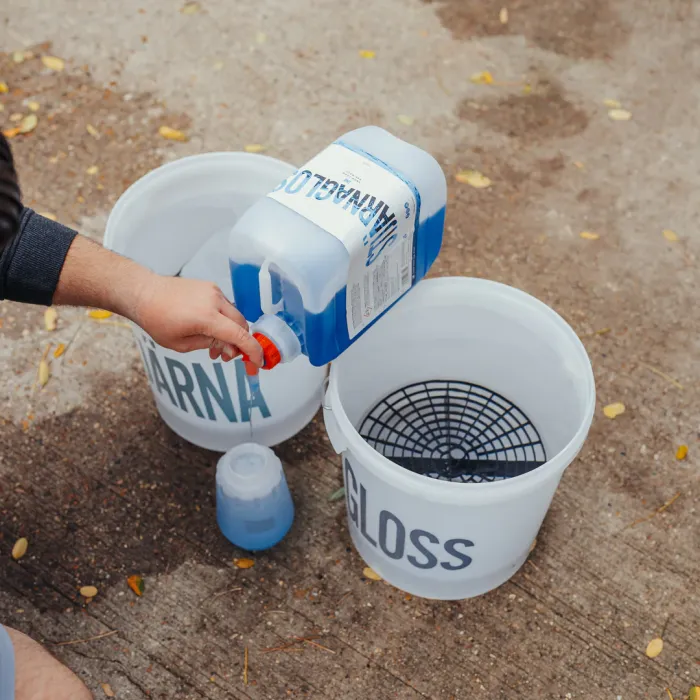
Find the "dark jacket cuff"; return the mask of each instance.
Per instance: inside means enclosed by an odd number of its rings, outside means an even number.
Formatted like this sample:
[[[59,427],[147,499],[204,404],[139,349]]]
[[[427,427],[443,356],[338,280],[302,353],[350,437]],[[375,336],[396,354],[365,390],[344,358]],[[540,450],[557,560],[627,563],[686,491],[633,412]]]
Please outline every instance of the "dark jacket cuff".
[[[51,305],[65,259],[77,232],[58,223],[41,216],[28,208],[24,208],[21,215],[19,233],[0,255],[0,298],[31,304]]]

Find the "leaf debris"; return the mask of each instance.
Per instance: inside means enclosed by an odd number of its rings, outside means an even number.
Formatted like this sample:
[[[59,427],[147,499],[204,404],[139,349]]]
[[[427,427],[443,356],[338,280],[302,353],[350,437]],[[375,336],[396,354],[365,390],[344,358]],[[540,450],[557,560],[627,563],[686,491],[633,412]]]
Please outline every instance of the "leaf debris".
[[[87,638],[85,638],[54,643],[53,646],[67,646],[90,642],[94,641],[117,634],[120,630],[110,630]]]
[[[639,364],[658,376],[659,376],[667,380],[677,388],[681,390],[684,390],[684,385],[669,375],[658,369],[648,364],[643,362],[639,362]]]
[[[678,235],[672,230],[668,229],[664,229],[666,230],[663,230],[662,234],[665,239],[670,242],[677,242],[679,239]]]
[[[582,231],[579,235],[581,239],[590,240],[597,240],[601,237],[598,233],[586,231]]]
[[[482,71],[472,74],[470,77],[470,81],[475,84],[486,85],[493,84],[494,81],[493,76],[489,71]]]
[[[414,118],[408,115],[403,114],[399,114],[398,116],[397,114],[397,120],[402,124],[409,126],[414,124],[415,120]]]
[[[43,359],[40,362],[38,372],[38,381],[40,386],[43,387],[47,384],[50,378],[50,368],[47,360]]]
[[[603,409],[603,412],[606,417],[610,419],[614,419],[625,412],[626,408],[624,404],[620,402],[615,402],[605,406]]]
[[[65,64],[63,59],[57,57],[51,56],[42,56],[41,60],[44,66],[50,70],[56,72],[60,72],[64,70]]]
[[[202,8],[199,2],[188,2],[180,8],[180,13],[187,15],[192,15],[200,12]]]
[[[467,184],[477,189],[482,189],[490,187],[492,183],[491,179],[480,172],[475,170],[462,170],[456,174],[455,179],[462,184]]]
[[[244,146],[245,152],[250,153],[260,153],[266,151],[266,146],[262,144],[252,143],[253,144],[248,144]]]
[[[244,685],[248,686],[248,669],[249,651],[246,645],[244,652],[244,662],[243,679]]]
[[[22,537],[17,540],[13,546],[11,555],[13,559],[17,561],[23,557],[26,553],[28,548],[28,542],[27,538]]]
[[[374,59],[376,56],[376,52],[372,50],[359,50],[359,55],[361,58],[368,59]]]
[[[508,23],[509,17],[508,8],[504,7],[500,9],[499,14],[499,19],[500,23],[504,25]]]
[[[165,125],[160,127],[158,132],[160,136],[166,139],[181,142],[188,142],[188,137],[183,131],[175,129]]]
[[[237,568],[242,569],[249,569],[253,567],[255,563],[253,559],[247,558],[234,558],[233,563]]]
[[[109,318],[113,315],[110,311],[99,309],[95,309],[88,311],[88,316],[93,319],[98,320],[103,320]]]
[[[140,575],[132,575],[127,578],[127,584],[132,591],[138,596],[140,597],[144,594],[145,587],[143,579]]]
[[[107,683],[103,683],[102,682],[101,687],[106,697],[112,698],[116,697],[116,695],[109,684]]]
[[[651,640],[648,644],[645,652],[646,656],[650,658],[654,658],[658,656],[662,652],[663,646],[663,640],[657,637]]]
[[[44,323],[46,331],[55,331],[57,326],[57,322],[58,314],[54,307],[50,307],[45,310],[44,315]]]
[[[603,100],[603,104],[610,109],[619,109],[621,108],[621,104],[618,100],[610,98],[607,98]]]
[[[627,121],[632,118],[632,114],[628,110],[620,109],[610,109],[608,112],[608,117],[614,121]]]
[[[59,358],[65,353],[66,349],[66,345],[63,343],[59,343],[53,353],[54,360]]]
[[[343,486],[331,493],[328,499],[331,502],[337,501],[341,499],[345,496],[345,487]]]
[[[625,529],[629,529],[637,525],[652,519],[669,508],[681,495],[681,492],[679,491],[661,506],[648,515],[638,519],[628,525]]]
[[[20,134],[26,134],[31,132],[35,129],[38,124],[38,119],[36,115],[32,113],[24,117],[21,121],[18,128]]]
[[[676,460],[680,461],[685,460],[688,454],[689,449],[687,444],[681,444],[677,449],[675,456]]]
[[[381,581],[383,578],[370,567],[365,567],[363,570],[363,576],[368,579],[374,581]]]
[[[86,598],[90,599],[96,597],[98,593],[98,589],[95,586],[89,585],[80,588],[79,591],[80,595]]]

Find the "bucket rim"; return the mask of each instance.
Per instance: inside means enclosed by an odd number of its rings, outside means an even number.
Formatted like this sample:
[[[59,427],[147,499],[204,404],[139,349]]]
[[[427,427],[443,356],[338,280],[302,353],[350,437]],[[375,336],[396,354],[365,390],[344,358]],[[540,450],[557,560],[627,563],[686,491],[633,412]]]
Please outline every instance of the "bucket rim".
[[[102,244],[109,249],[114,249],[119,221],[125,209],[130,205],[132,200],[139,195],[156,180],[178,169],[185,169],[194,165],[200,166],[216,161],[231,161],[232,163],[250,161],[260,164],[266,162],[271,165],[281,165],[292,169],[296,166],[274,157],[265,154],[236,151],[212,151],[185,156],[163,164],[150,171],[134,182],[121,194],[109,213]]]
[[[471,277],[442,277],[420,281],[408,295],[414,294],[420,288],[426,293],[457,284],[474,291],[477,287],[480,293],[505,293],[526,303],[536,312],[545,314],[556,324],[561,332],[571,341],[576,354],[576,360],[582,367],[587,387],[583,416],[578,428],[567,444],[543,464],[529,472],[512,478],[492,482],[472,483],[455,483],[414,473],[393,462],[370,446],[361,436],[348,417],[342,405],[338,388],[340,368],[335,360],[331,365],[327,395],[323,408],[331,412],[346,442],[342,452],[351,451],[358,459],[371,464],[372,470],[382,477],[392,481],[400,477],[407,488],[425,492],[427,488],[435,495],[439,494],[449,500],[470,500],[469,496],[478,494],[481,499],[488,493],[493,496],[512,490],[531,490],[554,475],[562,473],[574,460],[583,446],[593,420],[596,399],[594,375],[590,359],[581,340],[570,325],[553,309],[535,297],[519,289],[499,282]]]

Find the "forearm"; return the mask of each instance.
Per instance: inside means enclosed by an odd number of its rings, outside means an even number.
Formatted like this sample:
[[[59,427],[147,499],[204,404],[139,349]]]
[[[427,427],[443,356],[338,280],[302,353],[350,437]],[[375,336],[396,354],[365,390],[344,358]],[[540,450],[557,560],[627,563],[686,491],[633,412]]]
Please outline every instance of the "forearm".
[[[106,249],[83,236],[77,236],[70,247],[63,266],[53,300],[56,305],[92,306],[109,310],[134,320],[139,301],[154,275],[151,271],[132,261]]]

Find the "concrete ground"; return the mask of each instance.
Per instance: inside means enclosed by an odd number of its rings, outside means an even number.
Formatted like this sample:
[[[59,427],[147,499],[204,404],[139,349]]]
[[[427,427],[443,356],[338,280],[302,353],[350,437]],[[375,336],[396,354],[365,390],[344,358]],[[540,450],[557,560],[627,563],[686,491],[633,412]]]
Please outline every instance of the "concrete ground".
[[[419,600],[362,576],[363,564],[350,545],[342,502],[327,499],[341,484],[340,468],[318,419],[280,449],[299,512],[288,540],[244,571],[232,566],[238,553],[217,533],[213,507],[214,454],[192,447],[169,432],[158,418],[129,330],[113,319],[99,324],[80,310],[61,309],[56,332],[43,330],[43,309],[0,303],[0,619],[44,642],[101,697],[142,698],[576,698],[617,700],[683,698],[700,678],[699,460],[700,304],[697,281],[700,169],[696,150],[700,96],[700,5],[689,0],[641,3],[630,0],[381,0],[341,3],[203,0],[183,8],[178,1],[8,0],[0,11],[0,78],[10,89],[0,97],[2,129],[39,102],[37,129],[13,140],[27,203],[99,239],[110,207],[127,185],[164,161],[199,152],[264,144],[269,154],[299,164],[342,132],[367,123],[379,124],[434,153],[447,171],[450,191],[445,246],[432,274],[484,276],[520,287],[550,304],[570,322],[586,344],[597,376],[598,408],[587,446],[563,479],[530,559],[508,584],[478,599],[450,603]],[[36,386],[37,366],[48,343],[68,345],[43,390]],[[478,169],[492,180],[491,188],[475,189],[454,179],[460,169]],[[156,132],[164,124],[187,131],[188,143],[164,141]],[[126,586],[126,576],[143,574],[147,591],[138,599]],[[28,536],[29,552],[19,563],[9,558],[13,542]],[[617,100],[632,119],[614,121],[604,100]],[[46,54],[65,59],[64,71],[50,72],[39,59]],[[664,649],[654,660],[644,656],[647,642],[662,636]],[[100,594],[88,605],[77,591],[82,584],[97,585]],[[622,401],[627,412],[611,421],[601,408]],[[489,70],[493,84],[476,84],[469,76]],[[315,639],[279,651],[293,636]],[[675,459],[680,444],[690,446],[686,460]]]

